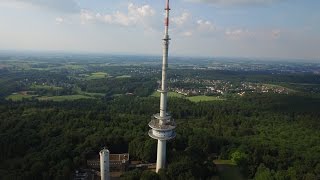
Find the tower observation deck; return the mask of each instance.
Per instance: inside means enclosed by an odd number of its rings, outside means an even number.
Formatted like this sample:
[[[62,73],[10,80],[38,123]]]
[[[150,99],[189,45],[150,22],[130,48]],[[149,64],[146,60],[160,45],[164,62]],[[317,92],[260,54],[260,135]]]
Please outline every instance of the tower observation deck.
[[[168,58],[169,42],[170,40],[168,31],[169,27],[169,15],[170,9],[169,4],[169,0],[166,0],[166,6],[165,10],[166,14],[165,21],[165,32],[163,40],[163,51],[162,70],[162,74],[161,89],[157,90],[160,92],[160,113],[153,115],[149,124],[150,129],[148,134],[152,138],[158,140],[157,151],[157,155],[156,172],[165,167],[166,159],[166,141],[172,139],[176,136],[174,129],[176,128],[176,124],[167,111],[167,95],[168,97],[167,78]]]

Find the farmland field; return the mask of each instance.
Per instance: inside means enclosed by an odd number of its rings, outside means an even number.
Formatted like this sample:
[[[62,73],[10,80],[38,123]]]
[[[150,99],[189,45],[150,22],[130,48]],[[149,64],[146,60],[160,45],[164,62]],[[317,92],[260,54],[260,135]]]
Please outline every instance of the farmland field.
[[[215,101],[226,100],[224,99],[219,97],[213,96],[194,96],[188,97],[178,93],[174,92],[168,92],[168,97],[170,97],[185,98],[193,102],[210,101]],[[156,91],[150,96],[156,97],[160,97],[160,93]]]
[[[93,73],[89,76],[85,78],[88,80],[99,79],[103,79],[108,77],[108,74],[104,72],[95,72],[97,73]]]
[[[36,95],[31,95],[25,94],[15,93],[5,98],[8,100],[17,101],[22,101],[24,99],[31,99],[32,97],[36,97]]]
[[[224,100],[223,98],[212,96],[190,96],[192,97],[187,97],[187,99],[193,102],[209,101],[217,101]]]
[[[181,94],[174,92],[168,92],[168,97],[173,97],[184,98],[185,96]],[[150,96],[156,97],[160,97],[160,93],[156,91]]]
[[[93,97],[86,96],[82,95],[68,95],[64,96],[57,96],[47,97],[43,97],[37,98],[41,101],[69,101],[81,99],[92,99]]]
[[[55,86],[43,85],[35,85],[35,84],[31,86],[31,89],[38,89],[53,90],[61,90],[64,88]]]

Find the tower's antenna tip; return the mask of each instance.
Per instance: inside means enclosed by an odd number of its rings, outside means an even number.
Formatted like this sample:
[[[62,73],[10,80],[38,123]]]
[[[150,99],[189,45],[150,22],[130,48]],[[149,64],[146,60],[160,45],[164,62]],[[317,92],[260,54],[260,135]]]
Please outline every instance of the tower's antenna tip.
[[[166,1],[166,6],[165,10],[170,10],[169,0]]]

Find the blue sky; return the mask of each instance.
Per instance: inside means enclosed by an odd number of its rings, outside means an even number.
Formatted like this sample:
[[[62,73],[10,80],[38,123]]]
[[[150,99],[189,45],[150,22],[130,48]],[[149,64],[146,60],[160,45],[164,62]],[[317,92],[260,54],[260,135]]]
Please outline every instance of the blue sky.
[[[320,19],[320,0],[171,0],[171,20],[170,35],[172,39],[169,50],[172,55],[193,56],[212,56],[278,58],[320,59]],[[117,53],[136,54],[146,54],[161,55],[162,50],[163,20],[165,0],[118,0],[114,1],[106,0],[0,0],[0,50],[64,51],[81,52]]]

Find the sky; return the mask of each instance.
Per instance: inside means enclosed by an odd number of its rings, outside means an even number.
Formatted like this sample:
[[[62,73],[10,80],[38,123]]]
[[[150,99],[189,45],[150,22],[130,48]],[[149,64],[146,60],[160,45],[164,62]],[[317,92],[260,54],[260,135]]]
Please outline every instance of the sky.
[[[180,56],[241,57],[310,59],[320,60],[320,19],[320,0],[171,0],[170,25],[170,54]],[[12,50],[53,51],[92,53],[121,54],[135,54],[162,55],[162,41],[164,30],[164,10],[165,0],[34,0],[0,0],[0,50]]]

